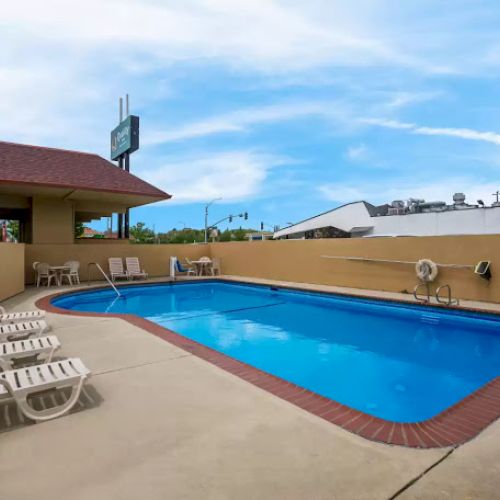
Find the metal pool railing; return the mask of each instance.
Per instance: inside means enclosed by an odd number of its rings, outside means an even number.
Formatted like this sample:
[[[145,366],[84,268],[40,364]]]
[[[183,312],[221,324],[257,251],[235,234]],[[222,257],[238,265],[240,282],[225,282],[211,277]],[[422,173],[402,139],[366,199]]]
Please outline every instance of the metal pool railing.
[[[109,279],[108,275],[107,275],[99,264],[95,262],[90,262],[87,267],[88,273],[88,284],[90,284],[90,266],[94,265],[100,272],[104,277],[108,283],[113,289],[119,298],[123,296],[121,294],[111,280]]]
[[[392,260],[388,259],[380,259],[359,257],[347,256],[341,256],[321,255],[321,258],[334,259],[369,262],[386,263],[404,264],[413,265],[417,264],[417,261]],[[437,266],[445,268],[462,269],[473,269],[476,267],[474,265],[460,264],[454,264],[436,263]]]

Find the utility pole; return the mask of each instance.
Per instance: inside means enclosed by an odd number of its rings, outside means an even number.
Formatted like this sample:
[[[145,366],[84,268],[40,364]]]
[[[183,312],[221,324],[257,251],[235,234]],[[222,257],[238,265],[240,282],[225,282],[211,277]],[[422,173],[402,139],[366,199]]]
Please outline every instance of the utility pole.
[[[204,236],[204,240],[205,244],[208,243],[208,209],[210,205],[217,201],[218,201],[222,200],[222,196],[218,198],[214,199],[205,205],[205,221]]]
[[[491,205],[495,207],[496,207],[500,206],[500,202],[499,199],[500,195],[500,191],[497,191],[491,195],[496,197],[496,201]]]

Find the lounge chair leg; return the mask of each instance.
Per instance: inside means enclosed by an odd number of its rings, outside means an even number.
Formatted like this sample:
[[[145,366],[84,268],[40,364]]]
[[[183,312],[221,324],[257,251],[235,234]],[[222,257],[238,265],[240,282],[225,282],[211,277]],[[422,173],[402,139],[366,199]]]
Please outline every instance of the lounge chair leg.
[[[71,410],[78,400],[80,395],[84,380],[84,377],[81,377],[77,385],[72,386],[72,393],[65,403],[54,408],[39,410],[35,410],[27,403],[27,395],[21,399],[16,398],[15,400],[22,413],[28,418],[35,421],[44,421],[59,417]]]

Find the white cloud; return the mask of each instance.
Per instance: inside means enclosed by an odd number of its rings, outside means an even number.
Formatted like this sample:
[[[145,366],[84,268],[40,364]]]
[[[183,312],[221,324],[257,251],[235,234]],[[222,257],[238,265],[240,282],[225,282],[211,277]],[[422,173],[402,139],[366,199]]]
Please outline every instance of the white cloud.
[[[265,106],[257,108],[244,108],[229,113],[179,126],[168,130],[151,132],[143,143],[148,144],[157,144],[169,142],[176,142],[194,138],[228,132],[241,132],[246,130],[252,125],[279,122],[307,116],[328,116],[328,104],[320,102],[301,102],[297,103],[289,103]]]
[[[354,161],[360,161],[364,160],[368,157],[369,151],[367,147],[363,144],[361,144],[357,146],[352,146],[348,148],[345,154],[345,155],[349,160]]]
[[[397,91],[391,93],[388,101],[381,106],[391,112],[408,106],[422,103],[437,99],[438,97],[442,97],[446,94],[442,91],[424,91],[420,92],[416,91]]]
[[[440,200],[451,203],[454,192],[462,192],[466,194],[466,202],[475,204],[477,199],[481,199],[488,204],[491,199],[491,194],[498,189],[498,185],[490,182],[483,182],[471,177],[456,177],[448,176],[445,182],[432,180],[428,182],[399,179],[394,179],[389,182],[375,180],[371,181],[366,179],[359,183],[346,182],[330,183],[319,186],[318,190],[324,199],[339,204],[362,200],[375,204],[388,203],[397,199],[405,200],[411,197],[433,201]]]
[[[481,131],[465,128],[440,128],[420,126],[415,128],[412,132],[421,135],[438,135],[461,138],[468,140],[481,141],[488,142],[500,145],[500,134],[498,133],[487,131]]]
[[[439,36],[436,40],[428,28],[426,1],[422,2],[421,9],[392,9],[384,2],[375,0],[290,2],[281,0],[191,0],[166,2],[159,0],[88,0],[83,5],[75,0],[19,0],[0,2],[0,88],[2,95],[3,126],[0,133],[4,138],[71,147],[88,147],[91,135],[107,134],[110,115],[115,121],[115,97],[130,90],[135,102],[150,103],[155,83],[137,80],[164,71],[167,76],[173,66],[193,64],[220,66],[246,76],[265,75],[277,82],[331,79],[333,74],[323,71],[327,67],[341,67],[332,80],[338,81],[346,73],[345,88],[352,84],[347,73],[348,68],[372,68],[378,75],[391,68],[434,73],[462,55],[454,21],[468,18],[458,10],[450,20],[439,17],[439,9],[434,13],[440,24]],[[215,133],[241,131],[256,121],[229,114],[185,125],[178,130],[164,130],[165,142]],[[427,99],[429,93],[401,91],[386,105],[392,109]],[[471,35],[467,40],[468,48],[483,40]],[[79,132],[77,137],[69,123],[78,123]],[[301,116],[309,112],[296,110],[290,116]],[[107,146],[104,140],[96,143],[101,147]],[[2,79],[1,72],[13,74]],[[159,141],[160,133],[150,141]],[[275,116],[268,120],[286,119]],[[468,66],[461,58],[461,67]],[[43,126],[49,119],[51,126]]]
[[[375,118],[361,118],[357,120],[359,123],[387,128],[398,129],[402,129],[402,130],[406,129],[411,130],[415,129],[416,125],[411,123],[406,123],[395,120]]]
[[[173,194],[172,202],[188,203],[205,201],[215,198],[222,197],[224,202],[229,202],[243,200],[258,196],[271,169],[293,161],[283,157],[247,151],[230,151],[221,153],[216,153],[206,157],[182,158],[174,162],[166,163],[155,169],[143,172],[144,179]]]
[[[258,107],[252,107],[237,109],[231,112],[195,121],[163,130],[154,130],[149,132],[146,138],[141,142],[145,145],[150,145],[173,142],[179,142],[199,137],[214,135],[221,133],[234,133],[248,131],[252,126],[286,121],[308,117],[319,117],[326,120],[340,122],[347,127],[357,122],[395,128],[412,128],[414,124],[404,124],[395,121],[372,118],[366,118],[358,120],[353,119],[354,110],[350,109],[346,102],[330,100],[324,101],[303,100],[305,101],[286,102]],[[390,96],[390,101],[386,104],[375,104],[374,107],[390,108],[401,107],[417,102],[432,99],[435,94],[425,93],[397,92]],[[352,148],[346,153],[350,159],[361,158],[367,151],[367,147],[363,145],[356,148]]]
[[[87,48],[100,47],[114,53],[132,51],[150,55],[159,61],[168,62],[197,58],[224,59],[226,63],[249,66],[256,69],[274,72],[282,70],[309,68],[330,63],[353,66],[360,65],[388,64],[426,66],[423,62],[403,51],[398,51],[393,43],[383,40],[383,31],[375,30],[368,17],[370,9],[354,9],[332,4],[323,9],[325,16],[318,16],[316,9],[304,5],[276,0],[189,0],[182,2],[170,2],[135,0],[86,0],[84,10],[79,2],[69,0],[21,1],[0,4],[0,18],[13,30],[18,30],[41,38]]]
[[[472,129],[465,128],[435,127],[420,126],[412,123],[408,123],[385,119],[373,118],[362,118],[358,120],[360,123],[387,128],[405,130],[413,134],[432,136],[443,136],[460,138],[467,140],[482,141],[500,145],[500,134],[495,132],[487,131],[479,131]]]

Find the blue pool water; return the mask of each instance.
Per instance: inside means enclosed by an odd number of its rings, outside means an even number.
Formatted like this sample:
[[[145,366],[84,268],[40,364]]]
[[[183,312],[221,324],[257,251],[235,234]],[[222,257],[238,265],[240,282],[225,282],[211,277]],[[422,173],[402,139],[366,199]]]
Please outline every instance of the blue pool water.
[[[118,299],[112,291],[79,292],[52,300],[55,306],[69,310],[136,314],[237,359],[354,408],[379,417],[399,422],[417,422],[434,416],[500,374],[500,317],[471,313],[337,296],[222,282],[203,282],[125,287],[119,289],[125,298]]]

